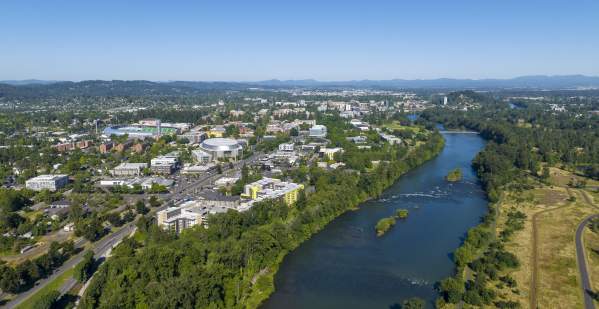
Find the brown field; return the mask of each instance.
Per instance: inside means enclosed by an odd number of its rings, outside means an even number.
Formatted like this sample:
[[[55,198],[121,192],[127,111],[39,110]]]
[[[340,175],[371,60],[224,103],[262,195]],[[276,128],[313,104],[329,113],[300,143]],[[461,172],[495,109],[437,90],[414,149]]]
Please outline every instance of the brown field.
[[[541,185],[535,189],[522,192],[507,192],[499,205],[501,210],[497,223],[497,233],[501,232],[505,226],[508,211],[513,208],[524,212],[527,216],[523,229],[515,233],[505,245],[506,249],[517,256],[521,264],[519,268],[508,272],[518,283],[517,288],[512,290],[506,287],[493,287],[501,299],[518,301],[525,308],[530,308],[531,291],[534,265],[533,260],[533,218],[536,217],[537,239],[537,278],[536,301],[539,308],[582,308],[582,294],[579,281],[574,238],[576,229],[581,220],[588,215],[599,211],[584,200],[583,191],[578,189],[566,189],[567,183],[574,177],[571,173],[551,167],[551,185]],[[599,255],[588,249],[587,255],[595,254],[589,258],[589,267],[592,275],[599,280]],[[599,249],[599,235],[592,235],[585,239],[588,245]],[[576,197],[576,201],[568,201],[569,193]],[[593,233],[587,232],[584,237]]]
[[[582,219],[595,211],[591,206],[583,202],[579,201],[570,206],[542,214],[539,218],[538,261],[539,282],[537,299],[540,307],[547,308],[554,306],[558,308],[582,308],[582,294],[578,277],[578,270],[576,262],[575,237],[576,228]]]

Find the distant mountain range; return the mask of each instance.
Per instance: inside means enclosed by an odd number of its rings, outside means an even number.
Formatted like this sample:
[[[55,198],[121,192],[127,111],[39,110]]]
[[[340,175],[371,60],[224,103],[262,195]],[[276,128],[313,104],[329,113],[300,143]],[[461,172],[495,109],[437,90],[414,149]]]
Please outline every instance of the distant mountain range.
[[[546,89],[558,89],[571,88],[590,87],[595,88],[599,87],[599,76],[569,75],[548,76],[542,75],[525,76],[508,79],[453,79],[449,78],[408,80],[404,79],[378,80],[329,81],[325,82],[311,79],[303,80],[269,80],[251,83],[259,85],[285,87],[283,86],[310,87],[329,87],[333,86],[344,87],[367,87],[390,88],[451,88],[455,89],[466,88],[523,88]]]
[[[389,80],[319,81],[310,79],[304,80],[269,80],[253,82],[233,82],[179,81],[157,82],[140,80],[132,81],[112,80],[114,81],[92,80],[77,82],[64,81],[20,80],[0,81],[0,97],[16,97],[25,98],[29,97],[66,96],[136,96],[159,95],[190,95],[214,91],[233,90],[244,90],[250,88],[278,89],[299,87],[304,88],[320,88],[324,89],[347,88],[404,89],[448,89],[452,90],[469,89],[489,90],[496,89],[545,89],[549,90],[591,88],[599,89],[599,77],[579,75],[564,75],[560,76],[526,76],[509,79],[452,79],[448,78],[420,80],[393,79]]]
[[[50,84],[58,82],[59,81],[42,80],[32,79],[29,79],[25,80],[0,80],[0,84],[5,84],[18,86],[21,85],[41,84]]]

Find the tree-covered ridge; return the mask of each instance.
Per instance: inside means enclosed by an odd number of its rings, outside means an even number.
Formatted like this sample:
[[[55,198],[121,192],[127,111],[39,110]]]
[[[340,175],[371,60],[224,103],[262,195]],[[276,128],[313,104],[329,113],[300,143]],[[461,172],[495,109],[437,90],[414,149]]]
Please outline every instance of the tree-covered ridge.
[[[427,121],[443,123],[447,128],[465,128],[478,131],[486,139],[490,141],[474,162],[474,166],[486,187],[491,199],[495,198],[496,188],[518,178],[522,172],[535,174],[540,172],[540,163],[545,162],[550,165],[565,164],[578,169],[589,177],[599,179],[599,116],[588,114],[582,116],[578,111],[574,112],[554,113],[544,110],[542,106],[533,105],[523,109],[509,109],[505,104],[493,103],[473,111],[465,112],[440,109],[424,112],[422,118]]]
[[[378,196],[402,174],[436,155],[443,148],[443,140],[440,134],[436,133],[427,136],[425,141],[410,152],[384,149],[373,150],[370,159],[378,157],[385,151],[387,162],[382,162],[375,167],[360,166],[361,159],[352,158],[352,154],[368,157],[369,151],[345,153],[347,162],[354,160],[355,170],[339,170],[327,171],[311,166],[303,166],[291,177],[315,188],[315,193],[301,197],[297,204],[290,208],[281,203],[264,202],[243,213],[231,212],[210,217],[207,229],[199,228],[186,231],[178,237],[159,230],[155,225],[139,224],[140,242],[130,239],[126,240],[114,250],[113,255],[97,272],[80,304],[80,308],[229,308],[256,307],[274,290],[273,277],[280,262],[285,255],[342,213],[356,206],[369,197]],[[330,130],[332,143],[344,143],[343,133],[331,125]]]

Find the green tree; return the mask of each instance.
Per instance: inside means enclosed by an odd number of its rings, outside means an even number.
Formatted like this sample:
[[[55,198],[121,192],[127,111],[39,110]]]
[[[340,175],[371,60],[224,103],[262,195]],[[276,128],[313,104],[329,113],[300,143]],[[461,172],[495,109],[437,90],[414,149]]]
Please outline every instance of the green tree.
[[[422,299],[415,297],[414,298],[410,298],[402,302],[401,307],[401,309],[421,309],[425,308],[425,301]]]
[[[162,204],[161,203],[156,196],[151,196],[149,199],[149,205],[154,208],[158,207]]]
[[[33,309],[52,309],[56,308],[57,303],[60,297],[60,293],[56,290],[52,290],[43,295],[34,302],[32,306]]]
[[[93,251],[87,251],[84,255],[82,261],[75,266],[73,277],[77,280],[82,283],[88,280],[91,276],[93,269],[95,261]]]
[[[146,206],[144,202],[142,200],[138,200],[135,205],[136,211],[139,214],[145,215],[146,214],[150,211],[149,210]]]
[[[465,288],[464,283],[460,279],[452,278],[448,278],[441,281],[440,285],[440,289],[446,301],[452,303],[457,303],[462,300],[462,297],[465,292]]]

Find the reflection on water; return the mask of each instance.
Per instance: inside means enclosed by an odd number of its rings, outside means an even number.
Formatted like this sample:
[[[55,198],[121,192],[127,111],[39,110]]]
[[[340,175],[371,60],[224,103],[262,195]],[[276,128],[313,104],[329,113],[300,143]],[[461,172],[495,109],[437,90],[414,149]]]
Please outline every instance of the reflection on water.
[[[350,211],[336,219],[320,232],[286,257],[275,279],[276,291],[262,308],[387,308],[409,297],[418,297],[428,300],[430,308],[437,295],[433,287],[436,282],[452,274],[453,268],[451,254],[460,244],[468,229],[477,224],[486,211],[486,201],[482,190],[470,166],[471,160],[484,145],[484,141],[476,134],[447,134],[445,149],[438,157],[404,176],[378,199],[365,202],[358,211]],[[400,221],[382,237],[375,237],[374,226],[379,219],[392,215],[399,208],[409,208],[409,219]],[[448,172],[457,167],[463,168],[463,180],[449,184],[444,178]]]

